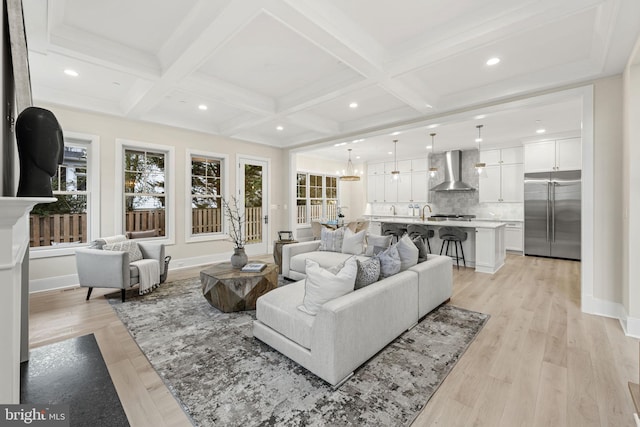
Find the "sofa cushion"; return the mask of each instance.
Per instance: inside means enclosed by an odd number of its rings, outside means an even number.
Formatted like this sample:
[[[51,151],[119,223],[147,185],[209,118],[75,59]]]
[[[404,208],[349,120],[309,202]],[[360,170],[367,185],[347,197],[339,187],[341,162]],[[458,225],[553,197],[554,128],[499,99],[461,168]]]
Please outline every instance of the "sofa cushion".
[[[400,271],[403,271],[417,264],[419,255],[419,251],[418,249],[406,233],[396,244],[398,251],[400,257],[401,265]]]
[[[277,288],[263,295],[258,299],[256,317],[263,323],[279,333],[303,347],[310,349],[312,338],[312,328],[315,317],[296,309],[302,303],[305,292],[305,281],[302,280],[297,282]]]
[[[137,261],[143,259],[143,256],[137,243],[133,241],[127,241],[118,242],[104,245],[103,250],[119,251],[128,252],[129,254],[129,262]]]
[[[421,236],[417,236],[412,239],[412,241],[418,250],[418,263],[420,263],[426,261],[428,257],[428,251],[423,239]]]
[[[367,235],[366,240],[366,250],[365,254],[369,256],[374,256],[374,247],[378,247],[386,249],[391,245],[392,240],[393,236],[389,235],[388,236],[372,235]]]
[[[380,259],[373,257],[363,261],[356,259],[358,269],[356,279],[355,285],[355,289],[359,289],[367,286],[378,281],[380,274]]]
[[[323,227],[321,231],[321,243],[319,249],[321,251],[342,252],[342,247],[344,235],[344,229],[340,228],[336,230],[331,230],[325,227]]]
[[[363,254],[364,250],[364,244],[366,232],[365,230],[360,231],[355,234],[350,228],[346,228],[344,235],[342,246],[342,253],[357,255]]]
[[[387,249],[375,255],[375,257],[379,259],[381,268],[380,275],[380,279],[386,278],[398,273],[401,267],[401,262],[397,247],[397,245],[393,245]]]
[[[311,260],[306,260],[306,266],[305,293],[302,305],[298,306],[299,309],[308,314],[315,315],[326,302],[330,301],[353,291],[357,272],[357,266],[355,257],[351,257],[342,264],[328,269],[323,268],[317,263]]]

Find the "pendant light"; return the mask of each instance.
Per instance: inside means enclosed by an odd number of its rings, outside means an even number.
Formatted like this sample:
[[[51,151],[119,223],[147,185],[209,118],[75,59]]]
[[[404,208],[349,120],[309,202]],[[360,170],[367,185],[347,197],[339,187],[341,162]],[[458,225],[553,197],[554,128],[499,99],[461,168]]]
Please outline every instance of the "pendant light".
[[[477,125],[476,127],[478,130],[478,136],[475,141],[478,143],[478,148],[479,154],[480,156],[481,145],[482,139],[481,134],[481,130],[483,126],[484,125]],[[475,168],[478,174],[482,174],[483,171],[486,166],[486,163],[478,161],[479,162],[475,164]]]
[[[429,172],[430,179],[436,179],[438,176],[438,168],[430,165]],[[436,135],[436,133],[431,133],[430,135],[432,140],[431,149],[431,153],[430,160],[433,160],[434,154],[434,149],[435,145],[434,138]]]
[[[356,169],[355,171],[351,158],[351,153],[352,149],[348,149],[348,161],[345,175],[341,176],[340,179],[342,181],[360,181],[360,176],[356,175],[357,171]]]
[[[400,171],[398,170],[397,155],[397,144],[398,140],[396,139],[397,140],[393,140],[394,144],[394,155],[395,169],[391,172],[392,180],[397,182],[400,178]]]

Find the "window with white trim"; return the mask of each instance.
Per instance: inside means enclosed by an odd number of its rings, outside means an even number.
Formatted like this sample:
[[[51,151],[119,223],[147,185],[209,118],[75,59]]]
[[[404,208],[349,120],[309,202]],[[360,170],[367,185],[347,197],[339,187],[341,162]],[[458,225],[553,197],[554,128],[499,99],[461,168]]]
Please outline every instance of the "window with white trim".
[[[311,173],[297,172],[296,189],[297,219],[297,224],[309,224],[313,221],[326,220],[337,220],[338,184],[338,176]]]
[[[222,234],[223,230],[222,200],[224,188],[223,184],[224,158],[208,155],[190,154],[190,167],[191,173],[190,177],[191,235]]]
[[[93,154],[93,145],[97,145],[96,141],[89,137],[85,138],[65,137],[62,164],[58,165],[56,173],[52,178],[52,188],[53,196],[57,198],[56,202],[36,205],[30,215],[30,247],[36,250],[35,255],[41,255],[51,249],[57,249],[84,244],[96,237],[92,235],[92,229],[99,229],[91,225],[98,222],[99,216],[98,196],[92,198],[92,193],[97,192],[97,176],[91,176],[99,173]]]

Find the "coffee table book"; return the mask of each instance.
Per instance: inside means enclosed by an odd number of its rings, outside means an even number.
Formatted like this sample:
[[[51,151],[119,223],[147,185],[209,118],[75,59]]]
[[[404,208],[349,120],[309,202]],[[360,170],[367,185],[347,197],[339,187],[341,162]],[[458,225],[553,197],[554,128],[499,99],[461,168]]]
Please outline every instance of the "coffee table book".
[[[244,272],[259,272],[265,269],[267,264],[263,263],[249,263],[242,267],[241,271]]]

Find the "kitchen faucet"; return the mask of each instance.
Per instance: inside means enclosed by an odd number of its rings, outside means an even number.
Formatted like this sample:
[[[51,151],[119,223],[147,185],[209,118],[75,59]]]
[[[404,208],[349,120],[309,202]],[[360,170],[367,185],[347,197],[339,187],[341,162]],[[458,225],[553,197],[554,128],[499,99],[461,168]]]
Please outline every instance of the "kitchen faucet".
[[[394,217],[396,214],[396,210],[395,205],[391,205],[390,209],[393,213]]]
[[[421,220],[425,220],[424,210],[425,208],[429,208],[429,212],[432,213],[432,209],[431,209],[430,205],[426,204],[422,207],[421,214]]]

